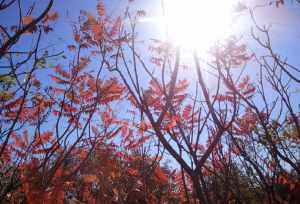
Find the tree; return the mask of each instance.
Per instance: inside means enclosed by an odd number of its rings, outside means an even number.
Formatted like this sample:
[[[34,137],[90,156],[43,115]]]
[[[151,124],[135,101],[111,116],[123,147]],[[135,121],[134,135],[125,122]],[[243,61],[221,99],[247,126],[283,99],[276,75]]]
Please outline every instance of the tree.
[[[194,52],[194,58],[196,73],[198,77],[198,82],[195,86],[195,93],[187,92],[188,81],[178,78],[181,64],[180,48],[174,48],[169,44],[155,40],[149,49],[153,52],[151,60],[155,67],[151,66],[137,50],[136,22],[138,22],[139,12],[134,16],[126,12],[123,18],[130,22],[129,29],[124,25],[119,29],[121,38],[126,40],[122,43],[116,45],[115,52],[112,56],[116,60],[108,65],[108,69],[119,74],[130,94],[128,98],[134,107],[139,110],[138,115],[141,127],[145,124],[151,127],[150,135],[155,135],[163,146],[179,164],[191,180],[196,195],[202,203],[216,203],[216,198],[210,196],[202,172],[211,161],[214,166],[215,161],[214,152],[220,144],[222,154],[232,157],[232,148],[241,153],[233,161],[240,165],[245,165],[249,162],[251,166],[244,169],[246,173],[251,170],[255,177],[260,177],[259,182],[265,192],[261,201],[270,203],[283,201],[276,194],[273,181],[269,181],[269,174],[266,164],[274,162],[287,172],[287,169],[279,164],[290,166],[295,172],[299,169],[297,156],[298,139],[292,141],[287,138],[282,138],[279,129],[286,131],[286,118],[279,123],[281,111],[277,112],[277,116],[273,115],[273,111],[284,110],[286,116],[290,118],[296,131],[299,121],[299,117],[295,108],[290,102],[291,98],[285,79],[291,79],[296,87],[299,79],[289,72],[289,69],[299,73],[298,69],[284,61],[272,50],[267,30],[256,25],[257,30],[267,35],[267,43],[262,42],[253,32],[253,37],[259,45],[268,50],[270,54],[259,59],[255,54],[248,53],[246,46],[233,37],[226,42],[215,47],[213,51],[214,60],[206,63],[214,74],[217,83],[215,92],[211,93],[203,76],[204,69],[200,64],[198,55]],[[249,76],[242,77],[242,72],[236,76],[233,70],[237,67],[243,67],[248,61],[253,59],[261,66],[258,84],[251,82]],[[270,84],[275,90],[275,94],[279,96],[273,103],[272,108],[267,101],[265,85]],[[208,136],[207,145],[200,144],[200,137]],[[235,160],[241,156],[244,162],[240,164]],[[284,102],[277,108],[279,98]],[[273,65],[265,58],[271,58]],[[250,135],[251,139],[240,137]],[[293,132],[293,138],[299,133]],[[145,79],[150,83],[142,83]],[[255,101],[260,100],[264,105]],[[255,151],[254,156],[249,152]],[[257,184],[253,184],[255,190]]]
[[[50,0],[42,14],[36,17],[32,15],[34,4],[24,9],[19,1],[1,1],[1,10],[9,9],[11,5],[20,8],[18,25],[1,26],[1,63],[3,71],[1,75],[1,147],[0,151],[1,165],[1,177],[6,179],[1,180],[0,200],[10,200],[15,190],[22,189],[21,201],[24,200],[29,203],[39,203],[43,201],[62,203],[64,198],[61,188],[65,186],[69,180],[68,175],[76,171],[96,145],[113,139],[119,129],[117,120],[112,121],[109,117],[113,114],[110,110],[110,104],[123,96],[124,87],[113,78],[107,79],[101,79],[101,65],[94,76],[86,69],[90,62],[89,55],[83,55],[79,43],[73,58],[69,63],[69,68],[63,67],[59,64],[52,67],[49,63],[57,59],[67,58],[61,53],[53,53],[40,47],[42,36],[51,31],[50,22],[58,19],[58,13],[50,12],[53,2]],[[64,166],[68,159],[77,155],[81,154],[81,160],[64,172]],[[50,66],[54,73],[46,77],[52,81],[48,84],[43,83],[42,72]],[[25,51],[21,40],[30,39],[31,37],[35,43],[32,49]],[[80,147],[85,147],[87,152],[82,152]],[[97,120],[102,122],[97,124]],[[10,202],[20,202],[18,200]]]
[[[196,51],[192,53],[192,65],[184,60],[181,47],[156,39],[145,42],[139,35],[139,19],[146,15],[146,11],[135,8],[134,1],[130,1],[123,14],[109,15],[103,1],[98,1],[94,13],[81,10],[78,22],[73,25],[73,42],[57,53],[40,48],[42,37],[49,32],[56,32],[51,22],[60,20],[58,13],[52,11],[53,0],[49,1],[40,15],[34,16],[35,4],[23,6],[18,0],[0,2],[0,12],[6,12],[13,8],[19,8],[18,24],[1,25],[0,57],[1,63],[0,90],[0,149],[0,202],[7,203],[216,203],[298,203],[300,183],[299,159],[300,117],[297,98],[300,92],[293,90],[299,87],[299,69],[274,50],[269,28],[258,25],[254,11],[250,9],[253,26],[250,34],[254,42],[261,48],[260,52],[251,52],[246,43],[234,35],[212,47],[209,58],[202,58]],[[35,46],[26,51],[22,40],[32,39]],[[247,63],[254,64],[258,76],[256,83]],[[193,72],[196,78],[185,78],[185,71]],[[214,89],[210,87],[207,75],[215,82]],[[172,167],[161,163],[167,159],[171,160]],[[275,1],[276,6],[285,6],[283,1]],[[125,111],[118,114],[120,105]]]

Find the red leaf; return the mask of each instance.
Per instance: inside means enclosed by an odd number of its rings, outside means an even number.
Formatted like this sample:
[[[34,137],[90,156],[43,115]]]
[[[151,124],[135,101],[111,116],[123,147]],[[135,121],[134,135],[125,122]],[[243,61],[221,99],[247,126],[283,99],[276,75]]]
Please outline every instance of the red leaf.
[[[94,39],[97,40],[101,40],[103,36],[102,34],[103,32],[102,33],[102,29],[101,25],[97,24],[93,24],[92,26],[91,24],[91,29],[94,35]]]
[[[103,123],[106,128],[107,126],[108,128],[109,124],[111,124],[112,119],[110,115],[106,112],[102,112],[101,114],[101,118]]]
[[[70,78],[70,74],[62,69],[60,65],[58,65],[54,67],[54,71],[63,77],[69,79]]]
[[[48,143],[53,135],[53,132],[49,131],[47,131],[41,134],[42,135],[37,135],[35,140],[33,144],[34,147],[38,147],[47,143]]]
[[[28,25],[29,24],[33,21],[33,17],[29,15],[30,16],[23,16],[22,18],[22,22],[24,25]]]
[[[99,135],[100,133],[98,130],[98,128],[94,126],[91,127],[93,133],[96,135]]]
[[[92,183],[98,181],[98,180],[97,176],[92,174],[87,174],[89,175],[83,175],[82,177],[84,182],[87,183]]]
[[[75,51],[76,49],[75,45],[69,45],[67,46],[70,51]]]
[[[135,169],[131,168],[128,168],[128,173],[133,176],[139,176],[139,172]]]
[[[189,103],[189,105],[187,105],[184,107],[182,115],[185,120],[188,120],[190,117],[192,109],[192,107]]]
[[[243,95],[248,95],[253,94],[256,90],[256,88],[254,87],[249,87],[245,92],[244,90]]]
[[[115,36],[118,32],[120,28],[121,24],[122,21],[120,17],[118,17],[115,21],[112,27],[111,26],[111,30],[110,34],[111,36]]]
[[[21,97],[9,103],[4,106],[4,109],[9,109],[9,110],[18,108],[22,102],[23,100],[23,98]]]
[[[118,129],[110,133],[110,136],[109,134],[108,139],[112,139],[113,138],[121,131],[122,127],[119,127]]]
[[[74,36],[74,40],[77,42],[79,42],[81,37],[80,36],[79,34],[75,33]]]
[[[49,21],[56,21],[57,20],[59,16],[57,12],[49,12],[46,16],[43,21],[43,23],[47,23]]]
[[[62,79],[56,76],[50,75],[51,79],[57,83],[60,84],[66,84],[69,82],[67,81]]]

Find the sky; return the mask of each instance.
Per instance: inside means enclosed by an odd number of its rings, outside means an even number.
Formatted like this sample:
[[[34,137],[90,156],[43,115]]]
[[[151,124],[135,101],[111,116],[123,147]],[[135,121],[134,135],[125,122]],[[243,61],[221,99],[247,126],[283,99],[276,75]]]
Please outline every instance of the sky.
[[[287,1],[284,7],[277,8],[274,6],[264,6],[268,0],[241,0],[247,5],[252,8],[255,8],[255,14],[257,21],[260,25],[268,25],[272,24],[272,39],[276,48],[289,57],[293,62],[298,63],[297,56],[295,56],[300,47],[300,43],[296,43],[300,41],[300,30],[298,29],[300,26],[300,4],[295,2]],[[44,39],[44,44],[55,44],[61,46],[65,45],[66,47],[72,40],[70,38],[72,31],[72,23],[76,22],[80,13],[80,10],[85,10],[91,13],[96,13],[96,8],[97,0],[55,0],[53,10],[59,12],[60,18],[55,27],[55,31],[49,35]],[[148,14],[147,17],[154,18],[160,15],[162,13],[160,0],[135,0],[136,8],[144,8]],[[160,31],[155,23],[150,21],[148,22],[142,22],[140,26],[142,34],[140,36],[147,39],[152,38],[159,37]],[[107,10],[110,15],[118,15],[127,4],[128,0],[104,0]],[[249,33],[249,28],[254,25],[247,18],[247,11],[238,18],[239,27],[241,28],[241,34],[245,36]],[[16,21],[18,16],[15,12],[15,8],[11,8],[11,10],[5,13],[0,13],[0,21],[9,24]],[[35,14],[37,14],[45,5],[48,0],[39,0],[36,5]],[[22,2],[25,7],[31,4],[35,0],[27,0]],[[255,44],[249,44],[254,49],[256,49]]]
[[[300,46],[300,4],[292,1],[286,1],[285,5],[280,7],[266,5],[267,0],[240,0],[247,6],[254,9],[255,18],[260,26],[269,26],[271,30],[271,38],[274,49],[291,63],[296,66],[300,66],[299,56]],[[54,26],[55,31],[43,37],[41,47],[50,48],[50,51],[57,52],[65,50],[67,46],[73,42],[72,29],[72,24],[77,22],[81,10],[85,10],[91,13],[96,13],[97,0],[55,0],[52,11],[57,11],[60,17]],[[257,43],[252,40],[249,34],[250,29],[254,26],[252,22],[249,18],[248,11],[246,8],[235,20],[239,26],[238,34],[247,43],[249,50],[262,54],[266,52],[260,48]],[[159,29],[155,21],[142,21],[139,26],[139,38],[148,40],[155,38],[165,38],[165,32]],[[147,18],[152,19],[158,18],[162,12],[160,0],[135,0],[134,8],[132,10],[141,8],[146,10],[147,14]],[[121,15],[129,0],[103,0],[106,7],[106,12],[112,16]],[[1,24],[14,24],[18,19],[16,12],[16,8],[11,7],[9,11],[0,14],[0,20]],[[24,7],[32,6],[32,2],[36,2],[33,15],[37,15],[45,7],[48,0],[41,0],[37,1],[31,0],[22,1]],[[183,70],[184,76],[192,80],[195,79],[195,71],[191,71]],[[26,39],[21,39],[20,47],[31,47],[33,42]],[[192,56],[190,51],[182,54],[187,60],[191,60]],[[47,69],[42,73],[46,79],[51,70]],[[67,66],[67,61],[60,59],[59,63],[65,63]],[[178,11],[178,16],[185,14]],[[255,71],[252,72],[253,78],[255,78]],[[214,87],[214,83],[210,83],[210,87]],[[262,35],[258,32],[254,32],[258,35]],[[249,66],[255,66],[251,64]]]
[[[241,2],[250,8],[254,9],[255,18],[260,26],[269,26],[271,30],[271,38],[274,49],[291,63],[296,66],[300,66],[299,56],[300,46],[300,4],[292,1],[286,1],[285,5],[277,9],[275,5],[271,6],[265,4],[268,0],[238,0],[235,2]],[[59,12],[59,19],[54,25],[55,31],[47,35],[43,36],[41,47],[47,48],[51,51],[56,52],[65,51],[67,46],[73,42],[72,28],[72,24],[77,22],[81,10],[85,10],[95,15],[97,0],[55,0],[52,11]],[[248,45],[249,50],[253,51],[260,54],[264,54],[266,52],[260,48],[257,43],[252,40],[249,34],[253,24],[249,17],[248,9],[239,14],[235,19],[239,29],[237,35],[242,37],[243,41]],[[160,29],[155,20],[141,21],[139,27],[139,38],[148,40],[155,38],[165,38],[165,31]],[[134,6],[131,10],[138,9],[145,9],[148,19],[154,19],[159,18],[162,13],[161,4],[161,0],[135,0]],[[121,15],[129,0],[103,0],[106,7],[106,13],[113,16]],[[16,12],[16,8],[11,7],[9,11],[0,13],[0,20],[1,24],[14,24],[18,19]],[[37,1],[31,0],[21,1],[25,8],[31,6],[32,2],[36,2],[33,16],[39,14],[49,0],[41,0]],[[196,80],[195,70],[182,70],[181,75],[193,81]],[[182,53],[184,60],[193,64],[191,52],[187,51]],[[20,47],[28,47],[33,46],[32,42],[25,38],[21,40]],[[46,80],[52,69],[45,69],[41,74]],[[67,66],[68,60],[59,59],[59,61],[53,61],[52,64],[58,63]],[[209,86],[214,88],[214,80],[211,80],[207,74],[206,79],[210,82]],[[255,67],[249,74],[255,79],[257,73]],[[145,58],[150,57],[146,55],[149,52],[144,48],[142,48],[143,54]],[[178,11],[178,16],[185,14],[180,11]],[[258,32],[254,32],[258,35],[262,35]],[[111,73],[105,73],[108,77]],[[206,27],[211,25],[205,23]],[[248,66],[255,66],[253,63]],[[210,18],[206,20],[210,23]],[[204,4],[208,1],[203,0]],[[233,0],[223,0],[226,1],[235,1]],[[65,54],[70,55],[67,51]],[[96,67],[96,64],[91,65]]]

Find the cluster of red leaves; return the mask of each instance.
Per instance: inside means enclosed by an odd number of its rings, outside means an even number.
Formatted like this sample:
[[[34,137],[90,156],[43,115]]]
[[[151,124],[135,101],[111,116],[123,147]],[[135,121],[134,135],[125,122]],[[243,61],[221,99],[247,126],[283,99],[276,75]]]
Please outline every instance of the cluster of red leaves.
[[[161,67],[163,63],[165,58],[168,57],[172,58],[172,56],[174,56],[175,51],[173,46],[169,43],[160,41],[161,40],[152,39],[152,43],[148,48],[151,53],[151,57],[150,62],[154,64],[155,66],[160,67]]]
[[[53,134],[51,131],[47,131],[39,134],[35,134],[33,137],[29,137],[29,133],[26,129],[22,134],[13,133],[12,136],[13,141],[10,145],[10,150],[14,153],[15,153],[17,157],[22,158],[23,158],[28,155],[28,154],[33,156],[34,157],[39,157],[40,155],[48,153],[48,151],[52,149],[51,148],[53,143]]]
[[[217,56],[217,60],[222,58],[221,63],[222,63],[224,67],[229,68],[233,67],[237,67],[245,63],[250,60],[253,56],[253,55],[248,54],[247,48],[245,44],[240,44],[238,39],[235,37],[230,37],[224,43],[214,47],[211,52],[215,56]]]
[[[33,123],[37,120],[38,116],[40,116],[44,114],[48,109],[48,108],[52,106],[53,102],[51,99],[46,99],[39,93],[37,93],[33,96],[32,97],[30,102],[22,97],[18,97],[18,98],[8,102],[4,107],[4,112],[5,120],[10,121],[15,120],[15,118],[18,118],[20,122],[26,122]]]
[[[93,46],[99,46],[105,44],[105,50],[109,52],[114,48],[112,47],[128,40],[124,38],[119,38],[118,34],[120,30],[122,25],[122,21],[120,17],[113,19],[108,17],[105,13],[105,6],[101,0],[97,5],[97,15],[95,16],[85,11],[81,11],[80,22],[80,27],[74,27],[73,33],[75,42],[79,44],[81,48],[87,48]],[[75,50],[75,45],[69,45],[68,47],[71,51]]]
[[[55,203],[64,204],[64,193],[63,189],[68,187],[68,183],[64,182],[65,178],[64,177],[62,168],[57,169],[53,176],[52,181],[46,185],[42,183],[43,179],[43,175],[41,171],[40,171],[38,167],[41,163],[36,159],[32,159],[31,163],[21,166],[21,172],[20,179],[22,184],[21,188],[11,196],[11,200],[17,202],[24,198],[21,197],[22,193],[25,197],[25,200],[29,203]]]
[[[166,84],[164,88],[160,83],[155,80],[151,80],[149,83],[149,89],[145,90],[143,95],[143,99],[148,109],[152,110],[154,114],[160,115],[160,113],[164,111],[166,105],[168,100],[170,100],[171,106],[174,111],[180,111],[182,109],[182,113],[175,115],[170,112],[166,113],[163,121],[163,125],[164,129],[169,130],[176,126],[176,123],[182,118],[187,121],[192,119],[194,114],[191,113],[191,107],[188,105],[182,108],[183,103],[187,96],[186,94],[186,90],[188,86],[188,80],[181,80],[176,83],[174,90],[174,96],[170,99],[166,96],[170,89],[171,83]],[[134,104],[135,104],[133,99],[129,98]]]
[[[163,109],[167,99],[166,98],[166,94],[164,93],[168,93],[170,88],[171,83],[166,84],[165,89],[165,91],[163,87],[158,81],[152,80],[149,83],[149,87],[144,93],[144,100],[147,105],[149,108],[153,108],[156,112],[161,112]],[[185,89],[186,90],[188,86],[188,81],[186,80],[180,80],[176,85],[174,89],[174,95],[171,100],[171,104],[176,111],[180,106],[186,97]]]
[[[183,128],[189,130],[194,127],[195,127],[196,124],[200,122],[198,117],[199,115],[199,110],[194,107],[190,104],[189,103],[185,105],[184,105],[181,110],[180,113],[180,120]]]
[[[269,177],[266,178],[269,183],[273,183],[274,188],[278,191],[277,199],[284,203],[286,201],[284,200],[289,200],[298,201],[299,197],[300,189],[300,183],[299,179],[296,179],[294,178],[298,176],[292,174],[285,171],[282,171],[277,173],[275,178]]]
[[[27,30],[27,33],[31,33],[36,32],[38,27],[41,27],[45,33],[47,33],[51,31],[53,31],[53,29],[50,25],[51,22],[53,22],[57,21],[59,16],[57,12],[49,12],[42,20],[39,24],[32,25],[32,27]],[[34,16],[30,15],[28,15],[22,17],[22,22],[23,26],[25,26],[32,23],[34,20],[35,19]],[[15,26],[12,26],[11,29],[12,31],[17,32],[18,30],[19,29]]]
[[[140,147],[151,138],[151,137],[143,133],[148,129],[150,125],[149,124],[144,122],[145,121],[141,121],[137,123],[136,123],[133,121],[121,121],[121,125],[120,132],[119,130],[122,139],[121,141],[121,145],[126,149],[131,150],[136,149]],[[139,128],[134,128],[134,127],[138,127]]]
[[[235,125],[234,129],[236,133],[236,134],[241,135],[249,135],[257,126],[258,119],[256,114],[250,109],[246,109],[245,114],[235,120]]]
[[[62,115],[68,117],[69,121],[79,126],[76,115],[83,113],[88,113],[95,112],[98,108],[99,105],[106,105],[121,98],[125,89],[115,78],[104,80],[97,79],[89,73],[84,71],[89,62],[89,59],[82,57],[78,66],[73,67],[70,71],[64,71],[59,64],[54,69],[56,75],[51,75],[51,79],[63,88],[57,87],[49,87],[55,97],[58,104],[58,108],[53,111],[53,114],[57,116]],[[108,119],[107,114],[103,113],[102,116],[104,124],[109,122]],[[57,99],[61,99],[60,103]]]
[[[138,154],[127,154],[120,157],[117,150],[112,146],[101,144],[96,147],[92,154],[85,158],[84,165],[80,165],[82,152],[88,155],[87,150],[80,148],[80,156],[78,151],[74,151],[72,155],[72,160],[61,167],[55,169],[47,166],[42,169],[38,168],[41,164],[42,160],[34,159],[20,167],[21,173],[20,177],[21,183],[21,188],[9,195],[9,201],[14,202],[26,201],[29,203],[63,203],[67,202],[84,203],[93,203],[118,202],[123,201],[127,203],[143,202],[144,203],[154,203],[167,202],[175,199],[180,200],[178,188],[175,185],[175,173],[155,163],[157,158],[153,158],[148,156],[142,156]],[[74,169],[77,169],[77,173],[73,174]]]
[[[235,85],[226,83],[227,88],[230,90],[233,88],[236,91],[240,94],[241,94],[242,97],[249,98],[253,96],[255,94],[256,90],[255,86],[250,82],[250,78],[247,74],[244,78],[243,77],[237,86],[238,87],[234,87],[234,86]],[[217,100],[220,101],[227,101],[232,103],[236,103],[235,99],[236,100],[239,98],[237,94],[236,94],[232,91],[228,91],[224,94],[219,94],[213,97]]]
[[[21,160],[16,168],[20,185],[18,189],[8,194],[6,199],[13,203],[124,203],[182,203],[187,202],[188,195],[195,197],[193,182],[188,178],[185,184],[184,172],[172,171],[159,165],[160,158],[140,154],[139,147],[151,138],[145,132],[151,128],[149,122],[142,119],[138,122],[121,120],[116,119],[112,110],[110,104],[123,98],[125,89],[115,77],[105,80],[99,79],[86,69],[90,61],[90,57],[80,57],[78,64],[67,70],[58,65],[54,69],[54,74],[50,75],[51,83],[46,96],[39,93],[34,94],[30,100],[20,98],[5,101],[3,114],[9,122],[17,117],[19,123],[29,122],[33,124],[39,120],[41,115],[51,112],[51,117],[56,119],[62,116],[68,119],[68,124],[74,124],[77,131],[82,130],[81,121],[88,121],[89,116],[95,113],[99,113],[101,125],[90,124],[89,137],[84,137],[78,144],[64,149],[52,131],[37,132],[24,131],[21,134],[14,131],[11,135],[11,140],[4,152],[6,164],[15,159]],[[176,138],[175,127],[180,124],[186,129],[191,129],[194,123],[200,122],[196,119],[198,112],[194,110],[191,104],[186,103],[188,82],[184,80],[179,81],[175,86],[171,98],[167,98],[171,92],[172,81],[164,86],[157,81],[152,79],[141,97],[142,103],[157,116],[168,109],[162,120],[161,127],[164,131],[173,132]],[[121,18],[111,19],[105,16],[106,12],[104,4],[101,0],[97,5],[97,17],[82,11],[80,26],[74,30],[74,38],[79,48],[102,47],[103,43],[107,43],[105,52],[110,51],[127,39],[118,39],[118,33],[122,26]],[[208,184],[215,182],[209,179],[218,175],[226,175],[232,154],[240,155],[238,147],[225,147],[219,142],[205,164],[205,168],[201,170]],[[235,44],[236,39],[231,39],[226,45],[217,49],[215,54],[223,59],[224,67],[238,66],[251,58],[246,52],[246,46]],[[233,130],[236,135],[249,135],[257,126],[257,115],[247,108],[245,113],[235,120]],[[155,53],[150,62],[158,66],[162,66],[164,54],[172,55],[172,49],[169,44],[155,41],[156,46],[150,47],[151,52]],[[275,184],[286,185],[290,194],[299,192],[299,182],[295,182],[288,173],[280,173]],[[250,79],[247,75],[235,88],[245,99],[250,97],[256,92],[255,87],[250,83]],[[216,131],[212,129],[206,146],[199,144],[191,144],[191,148],[195,150],[200,160],[206,148],[211,145]],[[235,93],[229,91],[222,95],[216,95],[215,100],[222,101],[237,102]],[[50,13],[42,21],[45,31],[50,29],[48,23],[58,18],[57,13]],[[120,146],[131,153],[118,151],[114,143],[106,144],[117,135],[121,135]],[[31,16],[24,16],[22,20],[24,25],[28,25],[35,19]],[[141,17],[146,15],[145,11],[139,9],[135,15]],[[68,45],[69,51],[76,51],[76,45]],[[36,80],[32,83],[36,88],[40,88],[40,82]],[[232,91],[233,85],[224,82],[228,89]],[[111,125],[118,125],[116,129],[111,129]],[[277,163],[272,162],[272,168],[276,167]],[[129,96],[132,103],[137,107],[133,99]],[[78,119],[83,115],[88,116],[83,119]],[[94,50],[91,55],[96,54]]]

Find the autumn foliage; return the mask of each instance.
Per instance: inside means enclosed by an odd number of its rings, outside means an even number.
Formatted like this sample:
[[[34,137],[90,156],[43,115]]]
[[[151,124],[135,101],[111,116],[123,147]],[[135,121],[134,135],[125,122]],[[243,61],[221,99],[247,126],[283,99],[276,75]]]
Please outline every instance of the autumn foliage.
[[[209,60],[204,60],[196,53],[192,54],[192,63],[185,62],[180,48],[158,39],[143,40],[138,26],[141,19],[147,15],[147,11],[135,7],[135,1],[128,1],[125,10],[111,16],[106,1],[96,1],[95,11],[80,11],[78,20],[70,26],[74,32],[68,34],[70,42],[63,46],[56,45],[58,49],[41,48],[44,38],[56,32],[55,24],[61,20],[61,15],[53,10],[54,0],[50,0],[41,7],[23,6],[16,0],[7,1],[0,1],[0,14],[19,8],[18,21],[1,24],[0,33],[0,203],[175,203],[269,203],[300,203],[300,129],[299,90],[299,69],[273,50],[269,29],[259,26],[253,17],[252,39],[264,51],[263,55],[251,52],[246,43],[233,36],[211,48]],[[276,1],[271,5],[284,6],[284,1]],[[193,78],[186,77],[185,72],[193,72]],[[25,45],[30,39],[32,46]],[[251,62],[252,68],[246,65]]]

